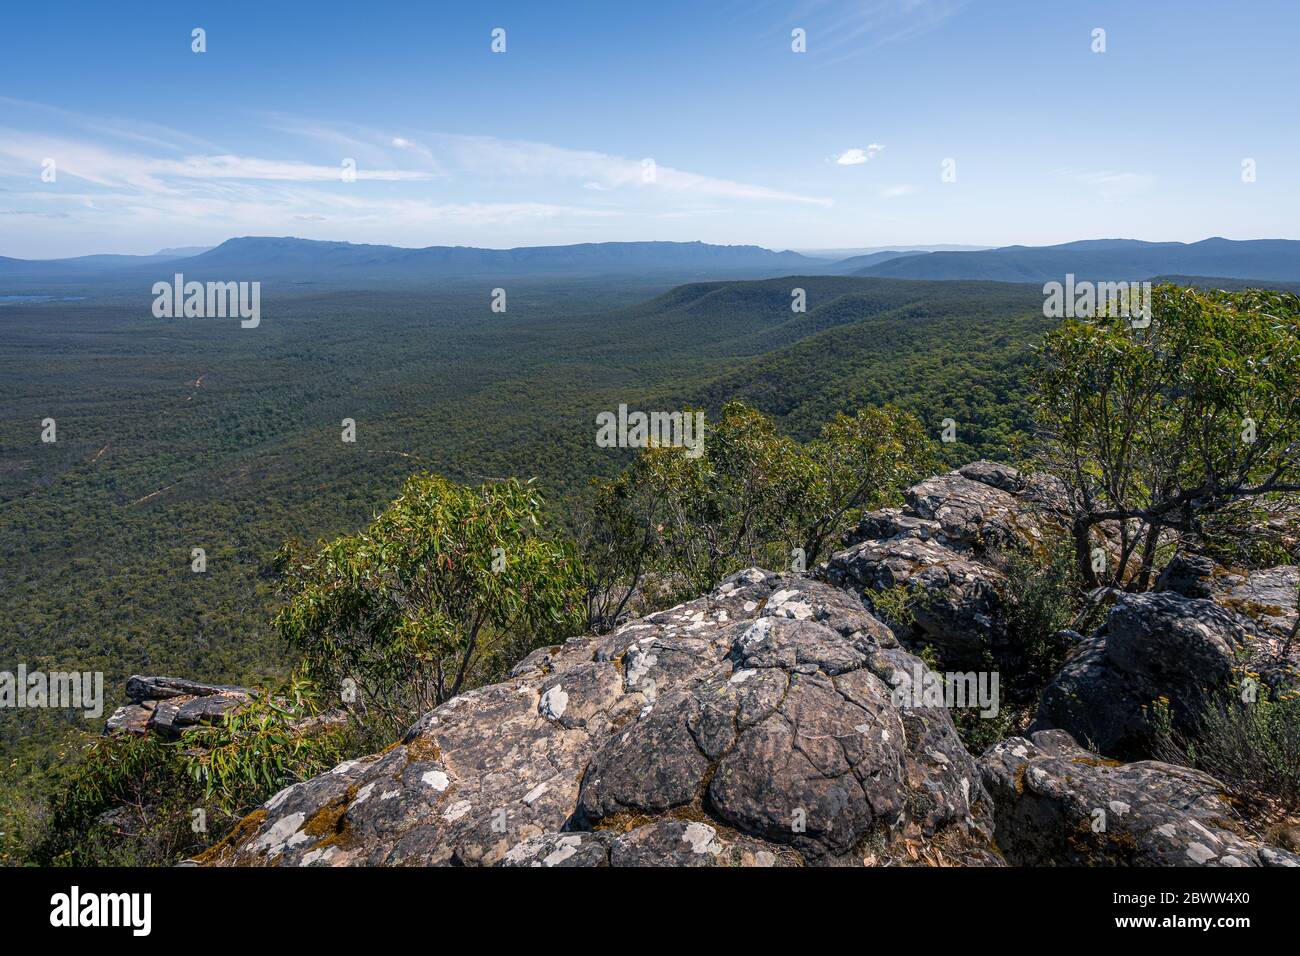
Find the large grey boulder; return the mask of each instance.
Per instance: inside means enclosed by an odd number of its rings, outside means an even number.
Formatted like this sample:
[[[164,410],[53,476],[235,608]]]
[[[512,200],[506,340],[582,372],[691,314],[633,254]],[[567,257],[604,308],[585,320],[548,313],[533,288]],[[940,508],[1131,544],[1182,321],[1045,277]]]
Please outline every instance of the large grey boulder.
[[[1030,738],[1014,737],[994,745],[978,760],[984,784],[995,803],[996,839],[1008,862],[1018,865],[1125,866],[1300,866],[1300,856],[1260,842],[1241,822],[1218,781],[1203,772],[1151,760],[1126,764],[1104,759],[1080,746],[1067,734],[1058,730],[1034,732]]]
[[[1191,730],[1210,696],[1229,687],[1236,657],[1247,642],[1246,622],[1209,599],[1192,599],[1170,591],[1140,594],[1117,593],[1104,625],[1080,644],[1043,693],[1032,730],[1062,729],[1108,756],[1129,758],[1146,755],[1151,728],[1149,706],[1160,697],[1169,700],[1176,727]]]
[[[247,819],[206,857],[215,863],[297,865],[460,864],[619,865],[837,863],[894,858],[942,844],[947,861],[1001,862],[987,839],[987,804],[973,760],[960,743],[946,708],[895,697],[892,686],[920,664],[855,597],[813,580],[752,569],[732,576],[710,595],[629,623],[609,635],[579,637],[528,656],[508,680],[457,697],[424,716],[396,746],[283,790]]]
[[[1170,561],[1157,578],[1154,590],[1158,592],[1170,591],[1192,598],[1208,598],[1213,596],[1215,589],[1214,578],[1217,566],[1213,560],[1206,556],[1179,552]]]

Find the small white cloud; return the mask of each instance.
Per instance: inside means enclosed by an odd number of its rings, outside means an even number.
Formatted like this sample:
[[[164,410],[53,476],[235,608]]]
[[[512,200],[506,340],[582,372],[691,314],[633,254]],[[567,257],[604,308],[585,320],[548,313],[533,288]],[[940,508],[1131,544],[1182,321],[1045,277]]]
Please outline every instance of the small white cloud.
[[[850,148],[832,159],[839,165],[858,165],[865,164],[885,148],[882,144],[871,143],[867,148]]]
[[[881,198],[893,198],[910,195],[916,192],[916,187],[909,184],[903,184],[882,189],[879,194]]]
[[[609,191],[613,188],[611,187],[596,181],[589,181],[583,184],[583,188],[596,191]]]

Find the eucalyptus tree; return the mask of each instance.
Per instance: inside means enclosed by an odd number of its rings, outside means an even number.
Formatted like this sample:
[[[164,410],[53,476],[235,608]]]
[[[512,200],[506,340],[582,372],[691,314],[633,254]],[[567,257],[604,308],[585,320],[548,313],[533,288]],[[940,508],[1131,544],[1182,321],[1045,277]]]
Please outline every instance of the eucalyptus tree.
[[[289,645],[302,653],[307,672],[317,684],[337,694],[363,726],[392,736],[424,712],[474,685],[498,676],[531,648],[581,629],[581,566],[571,543],[550,532],[536,487],[513,479],[470,488],[428,473],[409,477],[399,496],[364,531],[320,543],[312,552],[287,546],[278,559],[289,599],[274,622]]]
[[[1164,531],[1197,531],[1203,519],[1238,502],[1300,491],[1300,297],[1279,292],[1198,290],[1162,284],[1154,288],[1150,321],[1136,321],[1107,311],[1088,319],[1067,321],[1046,336],[1036,376],[1036,415],[1045,466],[1064,483],[1069,503],[1076,560],[1085,583],[1148,589]],[[1113,547],[1104,547],[1098,533],[1104,529]]]

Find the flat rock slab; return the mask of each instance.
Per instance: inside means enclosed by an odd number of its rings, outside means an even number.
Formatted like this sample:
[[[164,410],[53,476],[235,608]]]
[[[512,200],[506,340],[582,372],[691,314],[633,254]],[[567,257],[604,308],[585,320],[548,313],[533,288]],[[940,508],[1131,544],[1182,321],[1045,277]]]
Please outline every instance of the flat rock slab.
[[[147,700],[159,700],[181,696],[205,696],[221,694],[250,696],[251,691],[238,687],[208,684],[181,678],[134,675],[128,678],[126,689],[128,699],[137,703]]]

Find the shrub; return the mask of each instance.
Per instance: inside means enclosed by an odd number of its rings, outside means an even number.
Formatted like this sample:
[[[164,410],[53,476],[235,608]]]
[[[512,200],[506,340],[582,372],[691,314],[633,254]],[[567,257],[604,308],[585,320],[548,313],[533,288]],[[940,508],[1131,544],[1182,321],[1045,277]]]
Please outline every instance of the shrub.
[[[1246,803],[1255,802],[1262,795],[1276,799],[1289,813],[1300,809],[1300,696],[1293,691],[1272,693],[1261,687],[1255,702],[1243,701],[1240,689],[1216,696],[1205,707],[1193,732],[1184,732],[1175,728],[1169,700],[1163,698],[1153,703],[1149,711],[1153,730],[1153,755],[1161,760],[1203,770],[1221,781]]]
[[[171,865],[214,842],[246,812],[288,784],[327,771],[344,756],[345,739],[335,731],[303,736],[295,731],[295,722],[313,714],[310,696],[300,681],[293,681],[284,693],[259,695],[237,712],[226,713],[218,724],[189,731],[176,741],[153,736],[116,735],[83,738],[81,755],[51,795],[43,832],[31,851],[31,861],[44,865],[67,866]]]
[[[399,497],[362,532],[321,543],[313,554],[286,547],[278,560],[288,601],[274,622],[290,646],[302,654],[306,673],[315,685],[337,695],[371,744],[392,742],[419,716],[462,691],[497,677],[532,648],[582,629],[582,571],[571,543],[548,535],[541,499],[532,484],[511,480],[469,488],[428,473],[409,477]]]
[[[824,555],[828,545],[855,523],[863,511],[894,502],[905,487],[931,471],[937,459],[918,419],[894,408],[867,408],[852,416],[836,415],[814,440],[803,445],[779,433],[773,419],[739,402],[725,404],[720,419],[706,425],[702,454],[692,459],[683,448],[653,447],[642,450],[625,473],[596,485],[597,508],[584,539],[585,550],[596,556],[589,593],[609,597],[600,602],[604,618],[626,606],[626,597],[652,569],[664,580],[677,581],[679,596],[691,596],[713,589],[724,576],[745,566],[809,569]]]

